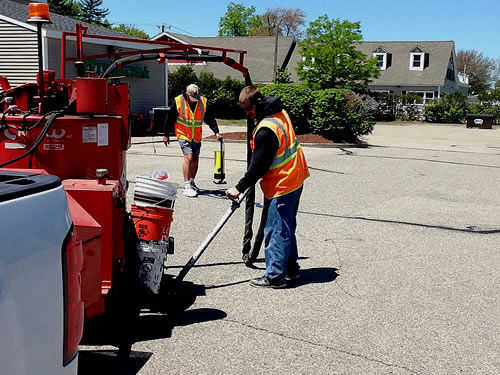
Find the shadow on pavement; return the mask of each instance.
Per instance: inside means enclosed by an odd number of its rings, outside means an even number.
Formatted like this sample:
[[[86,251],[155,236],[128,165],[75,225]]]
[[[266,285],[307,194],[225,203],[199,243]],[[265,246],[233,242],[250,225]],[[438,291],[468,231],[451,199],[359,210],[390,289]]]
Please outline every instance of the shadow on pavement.
[[[146,363],[153,353],[132,351],[128,360],[124,362],[118,359],[118,350],[85,350],[85,345],[97,346],[106,345],[117,346],[121,330],[127,330],[132,336],[133,345],[138,342],[168,338],[172,336],[172,331],[175,326],[183,326],[216,320],[224,319],[227,315],[224,311],[210,308],[199,308],[191,310],[186,310],[194,304],[196,297],[205,295],[205,286],[184,281],[175,283],[167,274],[163,281],[159,295],[143,296],[141,300],[141,313],[134,323],[118,327],[113,321],[114,317],[104,315],[85,322],[85,330],[82,342],[83,348],[80,352],[78,375],[111,374],[136,374]]]
[[[326,283],[334,281],[338,276],[338,268],[333,268],[324,267],[318,268],[300,269],[300,278],[294,281],[289,284],[290,288],[294,288],[309,284]]]
[[[135,342],[154,340],[167,338],[171,337],[173,328],[177,326],[186,326],[194,324],[224,319],[227,315],[224,311],[211,308],[196,308],[198,309],[189,310],[177,315],[173,316],[158,314],[147,314],[141,315],[139,322],[136,328],[136,333],[134,339]]]
[[[125,362],[119,360],[116,351],[110,350],[83,350],[79,352],[78,375],[94,375],[98,374],[115,375],[136,375],[147,362],[152,355],[152,353],[148,352],[132,351],[129,359]]]

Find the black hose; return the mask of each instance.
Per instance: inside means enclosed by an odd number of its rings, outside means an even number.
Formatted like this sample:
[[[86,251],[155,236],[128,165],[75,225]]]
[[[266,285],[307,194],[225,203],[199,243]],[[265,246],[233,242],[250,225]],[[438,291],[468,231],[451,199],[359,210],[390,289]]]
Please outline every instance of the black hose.
[[[155,60],[161,57],[159,53],[146,53],[137,55],[127,56],[117,60],[112,63],[101,76],[101,78],[105,78],[109,76],[117,67],[141,61],[150,60]],[[206,55],[175,53],[166,52],[164,54],[167,59],[180,59],[190,61],[224,62],[224,59],[222,56]]]
[[[64,113],[64,110],[62,110],[51,114],[38,137],[35,142],[27,152],[9,161],[0,164],[0,168],[4,167],[20,160],[30,155],[34,152],[45,137],[56,118]],[[39,122],[46,116],[45,114]]]

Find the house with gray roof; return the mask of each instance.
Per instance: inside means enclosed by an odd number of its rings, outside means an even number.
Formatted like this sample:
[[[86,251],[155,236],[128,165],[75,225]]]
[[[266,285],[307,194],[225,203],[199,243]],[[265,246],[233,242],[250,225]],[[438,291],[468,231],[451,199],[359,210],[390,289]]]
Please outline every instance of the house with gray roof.
[[[426,101],[439,98],[443,95],[451,94],[458,91],[465,95],[469,94],[468,89],[467,77],[457,71],[454,41],[406,41],[402,42],[390,41],[371,41],[369,42],[362,42],[358,48],[367,56],[377,58],[380,71],[380,76],[369,83],[370,90],[374,91],[395,93],[399,94],[412,93],[419,95]]]
[[[167,41],[173,41],[186,44],[202,45],[239,50],[245,50],[248,52],[244,58],[244,64],[248,69],[253,82],[261,84],[273,83],[273,68],[274,62],[275,40],[275,36],[233,37],[194,37],[176,33],[166,32],[165,31],[151,38],[152,40]],[[234,79],[243,80],[241,73],[222,64],[204,63],[200,62],[192,65],[195,72],[198,74],[202,72],[212,72],[216,78],[223,79],[228,76]],[[294,40],[290,37],[279,37],[278,42],[277,65],[281,66]],[[296,46],[289,62],[288,67],[292,80],[296,82],[299,80],[296,71],[296,67],[298,62],[301,57]],[[183,61],[169,61],[169,70],[175,70],[176,65],[190,64],[189,62]],[[227,54],[238,62],[239,55],[234,54]]]
[[[17,86],[25,83],[36,82],[36,76],[38,72],[38,52],[36,30],[36,26],[26,22],[28,17],[28,8],[29,0],[0,0],[0,75],[7,78],[11,86]],[[131,64],[135,69],[129,72],[138,71],[147,72],[147,74],[132,74],[122,80],[129,84],[131,100],[131,112],[147,115],[152,107],[165,105],[167,98],[166,87],[166,70],[165,65],[150,61]],[[51,12],[50,16],[52,24],[44,24],[42,31],[43,65],[45,70],[54,70],[59,78],[61,73],[61,40],[62,32],[75,32],[78,23],[88,27],[87,33],[91,34],[115,37],[132,37],[103,27],[90,24]],[[84,38],[83,51],[86,56],[118,52],[134,49],[151,49],[151,44],[130,42],[117,40],[91,39]],[[76,56],[75,37],[68,37],[66,44],[66,53],[68,57]],[[92,69],[106,67],[110,62],[110,58],[88,62]],[[65,63],[66,77],[71,78],[77,75],[76,68],[73,63]]]
[[[381,71],[379,77],[369,82],[369,90],[401,94],[412,93],[422,96],[425,101],[458,91],[466,95],[468,90],[467,78],[457,72],[456,65],[455,45],[453,41],[407,41],[403,42],[381,41],[361,42],[358,47],[367,57],[376,57]],[[245,59],[245,65],[249,70],[253,83],[271,83],[273,79],[273,73],[275,40],[274,36],[236,37],[194,37],[165,31],[151,38],[155,40],[170,40],[182,43],[212,45],[222,47],[248,50]],[[236,72],[232,72],[220,64],[201,64],[193,64],[194,72],[211,72],[218,78],[222,79],[228,76],[241,81],[241,76]],[[299,45],[294,50],[287,68],[294,82],[299,82],[296,70],[298,62],[302,59]],[[292,39],[280,37],[278,41],[278,67],[282,63],[292,43]],[[170,69],[177,64],[189,64],[189,62],[176,61]]]

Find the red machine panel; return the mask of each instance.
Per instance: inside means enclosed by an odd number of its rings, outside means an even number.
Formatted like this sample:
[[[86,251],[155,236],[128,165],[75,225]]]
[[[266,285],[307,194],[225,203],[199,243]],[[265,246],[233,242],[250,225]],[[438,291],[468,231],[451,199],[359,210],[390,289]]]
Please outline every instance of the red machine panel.
[[[46,135],[33,154],[30,167],[30,156],[8,166],[12,168],[36,168],[45,169],[48,173],[56,175],[62,179],[73,178],[96,178],[96,169],[103,168],[109,170],[109,177],[113,179],[121,179],[124,183],[125,173],[125,152],[128,145],[123,143],[128,134],[128,124],[119,116],[64,116],[56,119]],[[24,121],[22,116],[6,116],[6,122],[10,127],[0,134],[0,163],[10,160],[25,153],[35,142],[43,128],[44,121],[38,126],[30,130],[22,130],[28,129],[41,118],[37,116],[29,116]]]
[[[67,191],[67,196],[69,209],[74,225],[74,229],[78,238],[82,241],[83,253],[82,288],[82,297],[86,310],[90,306],[98,302],[101,298],[101,243],[102,227]]]
[[[66,192],[78,202],[102,227],[100,256],[101,260],[101,286],[102,294],[107,294],[112,285],[113,276],[113,272],[120,264],[124,264],[125,259],[124,252],[124,246],[125,202],[123,193],[119,181],[113,180],[108,180],[104,184],[100,184],[97,180],[76,180],[66,180],[62,182]]]

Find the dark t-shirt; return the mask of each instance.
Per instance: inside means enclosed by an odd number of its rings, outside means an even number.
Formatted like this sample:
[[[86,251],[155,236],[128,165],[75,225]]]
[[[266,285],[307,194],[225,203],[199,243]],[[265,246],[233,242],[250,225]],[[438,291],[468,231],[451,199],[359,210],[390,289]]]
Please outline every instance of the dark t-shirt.
[[[164,128],[163,130],[165,135],[168,135],[168,131],[173,129],[178,116],[177,108],[175,102],[174,102],[169,112],[167,121],[164,124]],[[209,108],[208,104],[205,113],[204,122],[209,125],[210,129],[216,134],[220,132],[218,126],[215,116],[215,113]],[[186,101],[189,105],[192,111],[194,112],[196,108],[196,103],[190,103],[186,97]]]

